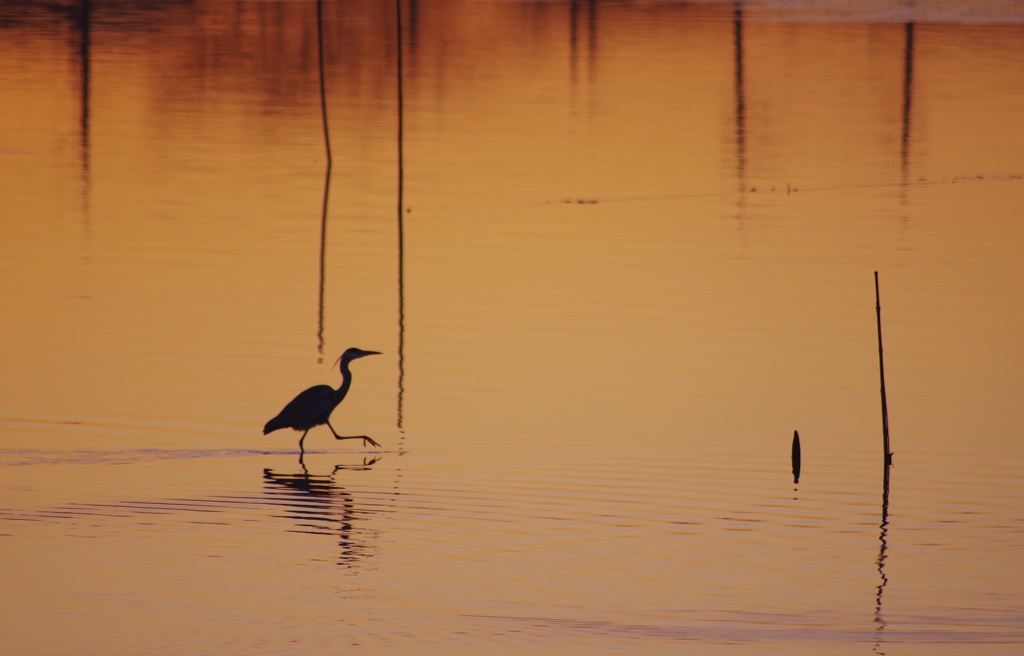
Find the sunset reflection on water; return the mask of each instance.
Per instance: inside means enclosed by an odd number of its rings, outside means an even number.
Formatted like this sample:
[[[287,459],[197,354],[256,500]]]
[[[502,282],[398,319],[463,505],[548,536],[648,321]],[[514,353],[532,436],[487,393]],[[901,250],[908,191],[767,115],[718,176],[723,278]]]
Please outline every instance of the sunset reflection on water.
[[[0,553],[9,573],[0,601],[4,653],[332,653],[354,644],[374,653],[606,653],[1014,653],[1024,640],[1021,628],[1022,426],[1024,237],[1018,215],[1024,199],[1024,13],[997,2],[909,11],[897,4],[505,2],[323,2],[323,81],[333,161],[327,174],[315,3],[257,2],[132,3],[96,1],[64,5],[9,4],[0,9],[0,303],[5,370],[0,379]],[[342,433],[373,435],[381,451],[334,440],[325,426],[310,431],[300,460],[295,432],[260,433],[263,424],[302,388],[341,380],[331,364],[350,345],[384,353],[360,362],[351,391],[331,421]],[[893,468],[884,497],[873,271],[880,272]],[[794,429],[802,442],[798,484],[791,459]]]

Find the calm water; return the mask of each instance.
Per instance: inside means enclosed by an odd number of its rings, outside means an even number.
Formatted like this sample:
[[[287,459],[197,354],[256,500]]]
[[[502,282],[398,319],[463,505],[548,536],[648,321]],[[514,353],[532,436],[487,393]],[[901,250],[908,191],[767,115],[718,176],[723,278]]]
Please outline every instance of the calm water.
[[[323,3],[323,86],[332,159],[327,177],[315,2],[134,3],[98,0],[82,5],[15,3],[0,7],[0,338],[4,365],[0,380],[0,643],[5,654],[313,654],[650,653],[723,654],[1018,654],[1024,647],[1024,440],[1024,224],[1024,11],[1014,2],[950,3],[909,10],[901,3],[796,3],[410,2],[388,2]],[[333,361],[351,345],[385,353],[353,363],[355,385],[332,421],[341,432],[374,435],[380,451],[313,429],[300,460],[295,432],[261,433],[262,424],[305,386],[340,382]],[[873,271],[880,271],[889,416],[895,464],[884,495]],[[794,429],[801,431],[802,474],[794,484],[789,452]]]

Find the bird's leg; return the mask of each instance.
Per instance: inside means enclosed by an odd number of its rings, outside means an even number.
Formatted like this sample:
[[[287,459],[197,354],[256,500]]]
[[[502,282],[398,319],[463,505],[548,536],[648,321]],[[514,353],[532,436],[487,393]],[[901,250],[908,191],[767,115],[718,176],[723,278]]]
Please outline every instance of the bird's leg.
[[[300,450],[300,454],[304,454],[304,448],[303,443],[307,433],[309,429],[307,429],[303,434],[299,441]]]
[[[367,442],[378,448],[381,448],[377,442],[368,436],[363,435],[351,436],[342,436],[338,434],[328,420],[327,424],[337,440],[356,439],[362,439],[365,447]]]
[[[336,434],[335,436],[337,440],[358,439],[362,439],[365,447],[367,442],[373,445],[374,447],[381,448],[379,444],[374,440],[370,437],[365,435],[341,436]]]

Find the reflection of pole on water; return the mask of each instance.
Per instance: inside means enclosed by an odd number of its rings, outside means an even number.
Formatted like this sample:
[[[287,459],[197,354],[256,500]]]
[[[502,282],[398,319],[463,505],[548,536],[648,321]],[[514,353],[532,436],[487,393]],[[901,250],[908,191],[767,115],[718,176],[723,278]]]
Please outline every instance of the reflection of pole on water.
[[[398,366],[396,426],[399,432],[398,454],[404,453],[405,434],[403,428],[404,368],[405,317],[404,310],[404,141],[404,137],[403,38],[402,0],[395,0],[396,23],[397,133],[397,203],[396,207],[397,219],[398,293]],[[410,24],[410,53],[415,56],[417,28],[417,0],[411,0]],[[395,505],[399,493],[402,473],[401,459],[395,466],[395,476],[390,502]]]
[[[79,0],[77,14],[71,14],[71,28],[79,33],[78,49],[80,88],[79,136],[81,192],[80,201],[82,236],[86,246],[91,236],[91,155],[90,147],[91,129],[90,123],[91,67],[91,0]],[[90,298],[88,278],[83,276],[80,280],[82,287],[78,293],[81,298]],[[85,248],[82,252],[83,264],[89,264],[89,249]]]
[[[79,52],[80,58],[80,81],[81,85],[80,96],[80,142],[82,177],[87,195],[90,179],[90,77],[91,43],[91,9],[90,0],[80,0],[78,23],[80,34]]]
[[[906,23],[905,28],[905,46],[903,92],[902,121],[900,157],[902,185],[904,192],[909,181],[910,138],[913,83],[914,42],[914,33],[915,27],[914,23]]]
[[[90,230],[90,206],[91,184],[90,125],[91,41],[91,0],[80,0],[75,24],[79,33],[80,88],[79,140],[82,189],[82,206],[83,226],[87,235]]]
[[[575,95],[577,89],[578,69],[578,44],[579,40],[578,35],[579,30],[578,26],[579,0],[573,0],[570,4],[569,39],[570,39],[569,48],[570,59],[569,62],[569,79],[571,92]]]
[[[318,299],[318,362],[322,362],[324,347],[324,313],[326,236],[328,201],[332,164],[325,85],[323,37],[323,0],[317,0],[317,31],[318,61],[320,96],[324,140],[326,155],[326,166],[321,216],[319,286]]]
[[[569,46],[570,60],[570,84],[571,88],[574,94],[579,80],[578,69],[579,55],[581,38],[580,19],[582,0],[573,0],[570,4],[569,36],[570,40]],[[588,0],[587,27],[587,61],[589,74],[593,74],[596,49],[597,0]]]
[[[580,94],[580,64],[584,38],[586,42],[586,84],[583,88],[586,92],[588,104],[592,105],[594,95],[590,92],[593,88],[597,66],[597,0],[586,0],[587,9],[585,31],[582,18],[584,0],[574,0],[570,3],[569,26],[569,84],[571,96],[571,104],[574,110],[578,107]]]
[[[736,218],[741,258],[745,249],[745,235],[744,224],[748,190],[747,114],[745,79],[744,38],[744,19],[743,2],[737,1],[733,4],[734,69],[735,123],[736,157],[736,178],[738,192],[736,196]]]
[[[879,553],[876,563],[878,572],[880,576],[880,582],[876,589],[876,602],[874,622],[876,623],[876,638],[873,652],[881,654],[885,652],[879,651],[883,636],[883,632],[886,626],[882,613],[882,602],[884,590],[888,582],[884,569],[887,556],[888,505],[890,473],[891,463],[886,463],[884,470],[883,485],[882,508],[879,539],[880,540]]]
[[[735,102],[736,163],[739,188],[741,198],[746,188],[747,159],[746,146],[746,111],[744,73],[743,31],[743,10],[741,2],[734,2],[734,55],[735,69],[734,78]]]
[[[397,71],[397,208],[398,269],[398,366],[396,427],[401,431],[403,422],[404,370],[404,335],[405,331],[404,300],[404,107],[403,84],[403,44],[402,21],[402,0],[396,0]]]

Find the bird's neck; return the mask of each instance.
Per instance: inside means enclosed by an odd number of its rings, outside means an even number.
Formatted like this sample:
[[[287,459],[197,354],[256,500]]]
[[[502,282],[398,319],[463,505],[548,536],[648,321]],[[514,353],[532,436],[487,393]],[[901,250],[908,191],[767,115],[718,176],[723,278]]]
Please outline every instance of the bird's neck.
[[[343,379],[340,387],[336,390],[335,395],[339,402],[345,397],[352,383],[352,375],[348,367],[348,362],[342,364],[341,371]]]

